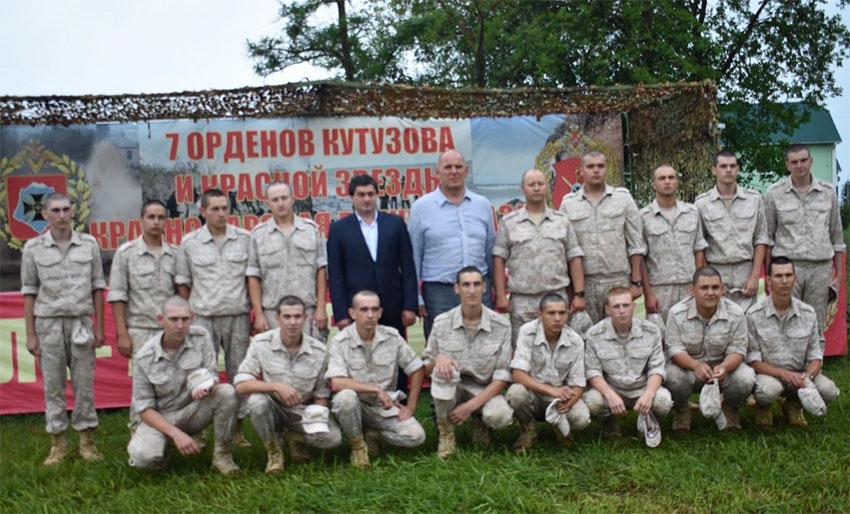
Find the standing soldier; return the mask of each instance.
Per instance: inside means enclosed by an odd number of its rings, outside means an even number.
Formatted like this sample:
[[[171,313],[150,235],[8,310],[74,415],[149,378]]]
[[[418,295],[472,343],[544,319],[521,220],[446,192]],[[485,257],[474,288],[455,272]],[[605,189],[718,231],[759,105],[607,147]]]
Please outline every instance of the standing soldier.
[[[44,465],[51,466],[61,462],[67,454],[66,430],[69,424],[66,408],[65,393],[66,376],[69,368],[75,402],[70,424],[80,434],[79,453],[86,462],[97,462],[103,459],[94,442],[94,431],[98,425],[93,395],[95,357],[94,350],[104,345],[104,303],[102,290],[106,287],[103,273],[99,246],[92,236],[74,232],[71,225],[75,209],[66,195],[55,192],[45,199],[44,210],[50,227],[47,232],[27,242],[23,249],[21,275],[28,351],[39,359],[43,378],[46,409],[46,430],[52,437],[52,447]],[[92,313],[96,318],[96,324],[92,324]]]
[[[772,256],[782,256],[793,260],[796,271],[796,280],[793,293],[795,297],[812,306],[816,312],[820,329],[825,330],[824,321],[828,300],[828,285],[837,288],[845,280],[842,262],[845,251],[837,196],[831,184],[813,177],[811,171],[813,160],[806,145],[793,145],[786,152],[786,165],[790,176],[772,185],[765,194],[765,210],[768,232],[773,242],[773,249],[768,249],[765,261],[766,267]]]
[[[614,188],[606,184],[607,164],[605,155],[595,150],[582,155],[579,176],[585,181],[582,190],[570,192],[563,199],[559,210],[567,215],[574,228],[580,245],[584,253],[584,272],[587,310],[593,323],[599,322],[605,315],[606,294],[613,286],[628,287],[635,299],[642,294],[641,267],[642,256],[645,252],[641,235],[641,219],[639,211],[627,189]]]
[[[254,330],[261,333],[278,326],[275,315],[277,307],[284,296],[291,295],[301,298],[306,305],[309,322],[308,334],[324,343],[328,335],[328,318],[326,310],[327,277],[326,272],[327,260],[324,242],[315,223],[311,220],[295,216],[293,210],[294,200],[290,186],[282,182],[274,182],[267,187],[267,205],[272,212],[273,218],[255,227],[251,233],[249,259],[247,270],[249,295],[254,316]]]
[[[675,304],[688,297],[691,278],[696,270],[705,266],[704,250],[708,246],[704,239],[698,211],[694,205],[679,201],[677,195],[679,180],[676,170],[668,165],[661,165],[653,172],[652,187],[655,192],[655,200],[640,211],[643,223],[643,236],[646,249],[642,276],[647,314],[660,313],[662,321],[666,323],[668,311]]]
[[[736,156],[731,152],[723,150],[716,155],[711,170],[716,180],[716,186],[698,197],[695,202],[699,212],[707,245],[705,255],[707,263],[719,271],[726,288],[726,295],[741,306],[745,312],[754,303],[759,287],[759,278],[769,239],[762,198],[758,192],[738,187],[736,180],[740,169]]]
[[[210,189],[202,194],[200,214],[207,220],[204,226],[184,237],[178,252],[176,281],[179,295],[188,300],[197,325],[204,327],[210,335],[217,355],[221,347],[224,351],[227,379],[232,383],[240,364],[246,355],[250,339],[249,305],[245,279],[250,241],[250,234],[242,229],[228,224],[230,210],[227,196],[219,189]],[[232,443],[244,447],[251,446],[241,434],[241,422],[248,414],[247,402],[240,398],[239,409],[239,423]]]
[[[566,289],[573,281],[574,291],[571,312],[584,311],[584,275],[582,263],[583,253],[567,215],[553,210],[545,204],[550,190],[541,170],[531,169],[522,174],[521,186],[526,202],[525,207],[504,217],[496,235],[496,242],[493,250],[494,272],[493,279],[496,297],[495,307],[511,312],[512,344],[516,344],[519,328],[525,323],[537,318],[540,300],[548,294],[558,294],[567,299]],[[510,305],[506,296],[505,266],[510,270]]]
[[[160,200],[149,200],[143,204],[141,214],[142,235],[133,241],[123,244],[117,251],[112,262],[107,300],[112,306],[116,326],[118,351],[123,356],[132,358],[141,346],[161,329],[157,324],[156,314],[167,299],[175,294],[174,276],[176,272],[177,248],[162,239],[166,215],[166,206]],[[130,406],[130,426],[133,430],[139,422],[138,414]]]

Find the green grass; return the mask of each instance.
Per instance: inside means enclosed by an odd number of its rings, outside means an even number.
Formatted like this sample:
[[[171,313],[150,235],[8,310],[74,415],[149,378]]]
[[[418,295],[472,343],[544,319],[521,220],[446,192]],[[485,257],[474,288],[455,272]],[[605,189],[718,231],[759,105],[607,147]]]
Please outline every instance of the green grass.
[[[131,469],[126,463],[127,413],[124,409],[101,412],[98,445],[107,458],[102,464],[88,465],[75,456],[57,467],[45,468],[40,464],[50,448],[41,414],[0,417],[0,513],[75,512],[615,512],[850,512],[850,358],[828,359],[824,370],[844,391],[824,418],[811,419],[807,430],[790,429],[780,415],[774,433],[766,434],[754,429],[750,408],[742,410],[743,433],[717,433],[712,423],[696,415],[692,434],[674,435],[666,431],[660,448],[649,449],[636,437],[634,413],[622,421],[625,438],[613,443],[600,440],[598,423],[577,434],[574,446],[556,446],[549,426],[541,425],[541,441],[529,455],[516,456],[509,449],[518,432],[516,425],[494,435],[493,445],[485,449],[470,446],[468,425],[459,430],[460,453],[447,463],[435,457],[436,439],[426,398],[416,413],[429,434],[425,445],[416,449],[390,449],[365,472],[349,467],[347,446],[328,452],[313,451],[314,461],[305,465],[287,463],[286,473],[279,477],[264,476],[265,453],[252,427],[245,428],[253,449],[235,449],[235,459],[245,472],[240,477],[224,478],[209,471],[211,448],[195,458],[173,457],[166,472],[152,474]],[[669,430],[669,419],[661,422]]]

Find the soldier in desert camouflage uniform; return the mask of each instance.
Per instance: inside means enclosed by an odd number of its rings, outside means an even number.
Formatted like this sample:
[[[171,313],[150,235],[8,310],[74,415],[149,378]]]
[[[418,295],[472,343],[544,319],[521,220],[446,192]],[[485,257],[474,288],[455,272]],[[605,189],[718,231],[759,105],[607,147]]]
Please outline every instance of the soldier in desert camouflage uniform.
[[[567,298],[567,288],[572,281],[574,292],[571,310],[575,312],[584,310],[584,276],[582,264],[582,252],[572,226],[566,215],[551,209],[546,205],[549,188],[542,171],[532,169],[523,174],[521,186],[526,202],[525,207],[504,217],[496,234],[496,241],[493,249],[494,265],[493,279],[496,295],[495,306],[499,309],[511,312],[512,341],[515,345],[519,329],[523,324],[537,318],[540,300],[545,295],[555,293]],[[505,267],[510,271],[510,304],[506,296]]]
[[[628,190],[606,185],[607,165],[605,154],[593,151],[582,155],[579,176],[584,180],[584,186],[581,190],[568,193],[562,200],[560,211],[567,215],[574,228],[580,245],[584,253],[584,272],[587,309],[593,323],[600,321],[605,315],[606,293],[614,286],[629,287],[635,299],[642,294],[641,261],[645,251],[641,234],[641,218],[637,207]]]
[[[292,295],[302,299],[307,307],[309,334],[320,341],[326,341],[328,334],[328,318],[326,310],[327,278],[326,274],[327,260],[325,244],[315,223],[311,220],[295,216],[293,211],[294,199],[290,186],[281,182],[274,182],[267,189],[267,203],[274,217],[252,229],[249,259],[247,271],[249,292],[254,316],[254,329],[260,333],[277,327],[275,311],[283,296]]]

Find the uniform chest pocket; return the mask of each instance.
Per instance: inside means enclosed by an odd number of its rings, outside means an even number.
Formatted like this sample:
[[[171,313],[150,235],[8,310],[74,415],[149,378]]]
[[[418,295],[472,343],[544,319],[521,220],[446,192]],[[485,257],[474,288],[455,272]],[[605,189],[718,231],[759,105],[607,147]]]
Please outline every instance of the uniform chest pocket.
[[[248,259],[247,251],[243,250],[232,250],[225,253],[225,259],[227,262],[230,269],[238,274],[243,275],[247,267],[247,257]]]
[[[676,227],[677,231],[690,234],[696,231],[697,227],[697,219],[693,216],[688,216],[679,218],[676,223]]]
[[[191,255],[191,261],[193,265],[201,267],[209,267],[214,265],[216,261],[216,256],[211,252],[199,252]]]
[[[742,220],[746,219],[750,219],[755,217],[757,209],[757,202],[743,202],[737,201],[733,209],[733,215],[737,218]]]
[[[263,268],[275,268],[281,266],[282,262],[283,246],[276,244],[266,244],[258,248],[258,254],[260,263]]]
[[[659,220],[652,220],[646,222],[646,230],[648,234],[655,236],[660,236],[670,231],[669,225],[665,221]]]
[[[201,353],[193,349],[189,349],[184,355],[180,357],[179,364],[180,368],[187,371],[191,371],[202,367],[203,363],[203,357]]]
[[[634,362],[646,362],[649,358],[652,352],[652,347],[648,346],[640,345],[630,345],[626,347],[626,352],[629,358]]]
[[[440,353],[458,354],[464,351],[465,345],[463,341],[459,339],[455,338],[450,338],[443,341],[439,343]]]
[[[38,273],[39,277],[42,281],[54,279],[59,279],[63,277],[63,271],[60,265],[62,258],[60,254],[57,251],[49,250],[48,251],[35,255],[34,257],[37,264]]]
[[[154,264],[150,262],[143,262],[131,267],[130,272],[130,284],[132,289],[149,289],[155,287],[156,272],[156,268]]]

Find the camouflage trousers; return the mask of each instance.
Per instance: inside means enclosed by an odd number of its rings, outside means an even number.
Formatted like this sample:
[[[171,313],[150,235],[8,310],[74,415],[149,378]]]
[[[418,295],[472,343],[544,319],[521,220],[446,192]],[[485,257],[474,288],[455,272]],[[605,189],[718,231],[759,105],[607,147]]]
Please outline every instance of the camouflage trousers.
[[[500,430],[509,426],[512,421],[514,412],[503,395],[497,395],[492,398],[480,409],[472,415],[480,415],[483,422],[491,429]],[[464,380],[457,384],[455,396],[452,400],[444,400],[434,399],[436,416],[438,421],[446,421],[450,412],[460,403],[466,402],[483,392],[485,386],[466,380]]]
[[[792,387],[788,387],[778,379],[768,375],[756,374],[753,395],[758,404],[768,406],[775,402],[780,396],[791,397],[796,397],[796,390]],[[820,372],[812,381],[823,399],[824,403],[831,403],[839,394],[839,389],[833,381]]]
[[[535,420],[540,421],[544,420],[547,407],[552,402],[554,398],[531,391],[522,384],[513,384],[507,389],[506,400],[513,409],[517,420],[521,423],[527,423]],[[571,430],[580,430],[586,428],[591,422],[589,409],[582,399],[578,399],[566,414]]]
[[[80,431],[99,426],[94,403],[93,387],[94,383],[95,355],[93,346],[94,336],[91,316],[77,317],[36,317],[35,322],[36,333],[39,339],[40,351],[39,363],[41,368],[44,386],[46,430],[49,434],[59,434],[65,432],[69,425],[65,392],[67,369],[70,373],[75,405],[69,423],[75,430]]]
[[[832,261],[804,261],[794,261],[796,280],[793,291],[795,297],[812,306],[815,310],[819,326],[822,331],[826,329],[825,324],[825,315],[828,303],[828,287],[832,279],[833,272]]]
[[[742,363],[734,370],[726,374],[725,378],[720,383],[720,389],[723,394],[724,402],[734,409],[740,408],[752,393],[755,382],[755,371],[746,364]],[[672,362],[666,365],[667,378],[665,384],[671,393],[675,408],[685,408],[693,392],[700,392],[705,383],[698,379],[693,371],[685,370]]]
[[[209,317],[196,315],[193,323],[206,329],[210,334],[217,356],[223,349],[226,374],[229,382],[232,384],[239,366],[246,356],[250,340],[250,320],[248,314],[224,316],[213,316]],[[238,397],[238,419],[243,419],[248,416],[247,400],[243,397]]]
[[[192,402],[180,409],[160,413],[167,421],[189,435],[193,435],[203,431],[209,424],[214,424],[216,440],[231,441],[235,430],[237,402],[235,390],[230,384],[219,384],[214,386],[206,397]],[[130,466],[142,469],[158,469],[164,464],[169,437],[142,421],[135,431],[127,447]]]
[[[605,305],[607,292],[614,287],[620,286],[628,288],[631,282],[628,274],[621,277],[597,277],[585,276],[585,290],[586,310],[590,317],[594,325],[606,317]]]
[[[286,430],[304,435],[305,442],[311,446],[324,449],[333,448],[340,445],[342,438],[340,428],[331,417],[328,421],[329,432],[309,434],[305,432],[301,422],[306,406],[302,405],[291,407],[286,406],[275,400],[268,393],[253,393],[248,398],[248,403],[252,424],[263,442],[270,442],[276,440],[278,433]]]
[[[386,442],[395,446],[404,447],[416,447],[424,443],[426,435],[424,430],[414,416],[402,421],[395,415],[387,416],[381,406],[363,402],[355,391],[346,388],[333,395],[331,411],[340,424],[342,432],[347,439],[352,439],[362,436],[364,429],[378,430]]]
[[[725,296],[739,305],[745,313],[756,302],[758,294],[748,297],[743,294],[743,289],[752,269],[752,261],[743,261],[738,263],[726,264],[708,263],[720,273],[725,289]]]
[[[685,282],[684,284],[665,284],[651,285],[652,292],[656,297],[660,306],[660,313],[662,321],[666,324],[668,312],[677,303],[690,296],[689,290],[690,284]]]
[[[587,404],[591,417],[595,419],[605,419],[612,416],[606,399],[598,390],[591,388],[584,392],[581,399]],[[673,403],[670,391],[661,386],[657,391],[653,400],[651,408],[652,412],[658,417],[662,417],[666,415],[670,412]],[[611,386],[620,396],[627,410],[632,409],[637,400],[645,390],[645,388],[638,389],[630,391],[624,391]]]

